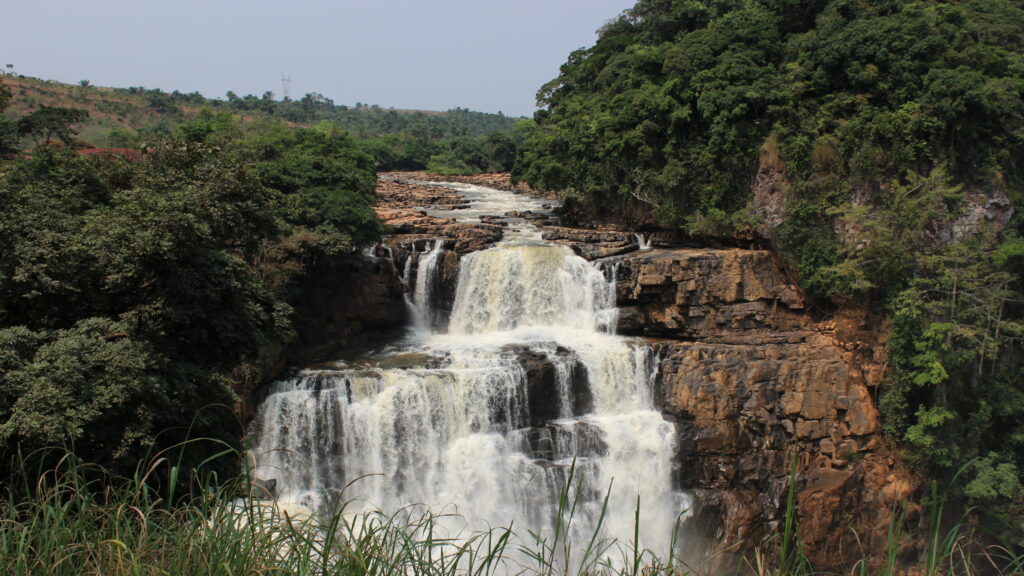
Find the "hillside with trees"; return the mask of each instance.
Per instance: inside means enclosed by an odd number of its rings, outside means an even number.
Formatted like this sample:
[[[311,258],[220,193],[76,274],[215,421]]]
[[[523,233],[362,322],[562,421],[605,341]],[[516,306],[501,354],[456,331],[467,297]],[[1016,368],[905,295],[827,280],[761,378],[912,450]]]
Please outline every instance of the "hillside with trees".
[[[9,475],[19,455],[50,446],[72,447],[77,457],[126,474],[155,453],[191,438],[212,438],[217,444],[188,450],[180,464],[193,465],[206,458],[210,450],[238,445],[243,425],[234,415],[237,399],[257,384],[292,337],[292,304],[302,296],[297,283],[318,260],[344,255],[377,240],[383,230],[372,209],[376,179],[374,161],[340,130],[297,127],[269,119],[243,127],[229,116],[212,129],[199,117],[176,127],[181,137],[153,142],[144,153],[87,155],[42,144],[0,163],[0,350],[0,473]],[[17,128],[34,125],[35,111],[13,122]],[[63,118],[64,131],[81,117]]]
[[[297,100],[279,99],[270,91],[259,97],[253,95],[239,96],[229,90],[225,99],[209,99],[198,93],[165,92],[159,89],[98,87],[84,80],[76,86],[22,76],[0,76],[0,81],[10,89],[10,100],[6,114],[8,120],[38,114],[43,110],[78,110],[82,117],[73,119],[77,133],[64,144],[77,148],[135,148],[173,136],[181,125],[198,119],[208,123],[215,117],[242,125],[255,122],[278,121],[289,125],[310,127],[326,122],[335,130],[346,132],[357,141],[362,149],[373,156],[379,170],[423,170],[429,166],[436,171],[457,174],[511,170],[518,140],[512,133],[515,123],[521,119],[457,108],[445,112],[398,110],[360,103],[353,106],[339,105],[319,93],[310,93]],[[0,151],[12,135],[0,125]],[[22,145],[39,142],[39,138],[23,138]]]
[[[956,482],[964,502],[983,512],[1000,534],[1024,543],[1024,346],[1024,220],[1019,209],[1024,193],[1024,8],[1009,0],[867,2],[862,0],[723,2],[643,0],[601,29],[595,46],[572,52],[558,76],[538,92],[539,110],[512,174],[535,188],[566,191],[588,211],[612,219],[628,214],[695,237],[724,239],[757,237],[778,249],[823,313],[841,306],[882,312],[891,319],[889,338],[890,374],[879,399],[888,436],[927,477]]]

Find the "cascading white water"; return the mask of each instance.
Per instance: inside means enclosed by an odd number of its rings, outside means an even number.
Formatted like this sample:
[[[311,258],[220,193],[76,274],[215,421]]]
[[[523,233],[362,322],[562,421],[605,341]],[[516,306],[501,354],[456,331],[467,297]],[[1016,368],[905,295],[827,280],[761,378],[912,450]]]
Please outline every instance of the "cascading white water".
[[[639,250],[650,250],[653,248],[652,239],[650,235],[646,235],[639,233],[635,233],[634,236],[637,242]]]
[[[576,510],[571,536],[582,551],[601,521],[603,494],[609,494],[601,536],[631,540],[637,499],[641,506],[640,545],[667,554],[675,518],[686,507],[685,497],[671,489],[674,428],[654,408],[652,393],[657,361],[641,341],[614,336],[615,306],[614,267],[609,281],[599,267],[574,255],[569,249],[542,242],[538,230],[525,223],[494,248],[463,256],[448,333],[430,333],[388,357],[403,368],[355,365],[329,370],[309,370],[276,385],[262,406],[256,425],[256,477],[277,480],[280,499],[320,510],[350,499],[347,511],[381,509],[389,513],[414,503],[458,514],[445,519],[453,531],[515,524],[518,534],[551,534],[560,491],[574,462],[583,500]],[[414,302],[428,319],[433,269],[442,248],[439,241],[428,254],[420,255]]]
[[[438,259],[444,250],[444,244],[442,240],[435,240],[431,249],[419,260],[413,301],[416,308],[417,329],[429,330],[434,321],[431,303],[431,298],[434,286]]]
[[[601,314],[614,307],[614,293],[600,270],[581,258],[574,256],[568,247],[524,245],[520,246],[506,246],[467,255],[462,260],[450,330],[458,334],[481,334],[512,330],[521,326],[571,327],[588,331],[605,331],[610,328],[605,322],[607,314]]]

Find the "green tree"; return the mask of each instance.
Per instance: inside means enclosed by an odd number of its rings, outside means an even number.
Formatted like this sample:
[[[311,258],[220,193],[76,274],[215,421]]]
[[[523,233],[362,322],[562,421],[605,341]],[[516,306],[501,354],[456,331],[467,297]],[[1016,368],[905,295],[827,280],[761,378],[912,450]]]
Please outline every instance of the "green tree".
[[[73,444],[80,456],[128,472],[147,447],[167,447],[191,434],[236,443],[240,432],[229,416],[234,399],[228,377],[241,362],[256,361],[261,350],[288,337],[290,308],[269,290],[253,261],[260,244],[281,234],[276,192],[262,184],[257,173],[213,148],[181,143],[154,147],[138,165],[115,159],[91,161],[75,153],[41,149],[6,166],[0,177],[0,335],[6,355],[0,394],[0,451],[7,454],[53,444]],[[199,448],[189,458],[204,458]]]
[[[0,158],[14,154],[18,149],[18,127],[17,122],[6,117],[4,113],[10,103],[12,96],[10,88],[4,84],[0,83]]]
[[[70,108],[43,106],[41,108],[23,117],[18,120],[18,134],[23,137],[32,138],[39,144],[50,145],[52,138],[57,138],[65,144],[70,146],[77,132],[74,126],[88,118],[88,114],[85,110]]]

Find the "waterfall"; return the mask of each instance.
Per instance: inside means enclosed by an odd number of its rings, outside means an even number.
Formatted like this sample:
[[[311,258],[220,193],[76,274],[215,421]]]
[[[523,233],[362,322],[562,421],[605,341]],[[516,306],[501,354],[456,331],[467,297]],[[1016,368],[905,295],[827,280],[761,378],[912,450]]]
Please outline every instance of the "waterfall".
[[[641,233],[635,233],[634,236],[637,242],[639,250],[650,250],[653,248],[652,239],[651,235],[645,235]]]
[[[431,299],[434,286],[438,259],[444,250],[443,240],[435,240],[431,249],[418,262],[416,281],[413,301],[417,312],[418,328],[428,330],[433,324],[434,316],[432,312]]]
[[[654,409],[653,386],[658,364],[649,346],[639,340],[615,336],[615,264],[608,270],[576,256],[570,249],[540,241],[540,231],[525,223],[496,246],[462,257],[448,333],[432,333],[431,290],[443,244],[437,240],[430,251],[419,256],[412,302],[429,333],[408,347],[387,353],[403,368],[387,368],[388,362],[339,364],[330,369],[311,369],[275,384],[259,411],[255,425],[255,477],[277,480],[279,500],[324,511],[348,501],[347,512],[378,509],[391,513],[416,503],[453,514],[443,518],[453,534],[514,523],[519,534],[551,535],[561,490],[573,465],[581,496],[570,537],[581,551],[600,525],[600,537],[632,540],[637,499],[641,504],[640,544],[663,555],[669,552],[674,522],[687,503],[685,495],[673,491],[671,482],[675,429]],[[402,274],[411,281],[411,254]]]
[[[463,257],[450,327],[453,333],[474,334],[513,330],[522,326],[570,327],[590,331],[610,329],[602,320],[601,313],[614,307],[614,286],[609,284],[600,270],[585,260],[574,255],[569,248],[562,246],[500,246]]]

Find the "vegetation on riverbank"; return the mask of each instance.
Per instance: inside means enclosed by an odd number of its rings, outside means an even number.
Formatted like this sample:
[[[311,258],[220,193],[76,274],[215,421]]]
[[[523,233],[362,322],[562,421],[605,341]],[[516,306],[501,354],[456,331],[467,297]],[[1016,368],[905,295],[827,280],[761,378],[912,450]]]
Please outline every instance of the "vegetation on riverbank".
[[[1024,546],[1024,266],[1024,162],[1024,8],[1008,0],[866,2],[859,0],[728,2],[679,2],[643,0],[601,29],[595,46],[572,53],[558,76],[539,91],[539,110],[513,174],[539,189],[565,190],[598,213],[647,211],[665,224],[697,236],[726,237],[761,232],[786,258],[818,305],[885,308],[892,318],[889,342],[891,373],[881,400],[885,429],[926,476],[948,479],[961,469],[960,495],[1005,536]],[[1018,207],[1012,220],[1001,223],[996,213],[1005,202]],[[958,218],[967,209],[984,213],[971,227]]]
[[[73,446],[77,457],[123,474],[133,469],[145,455],[198,435],[237,445],[243,431],[233,412],[238,397],[257,384],[291,337],[291,304],[299,296],[296,280],[319,259],[342,255],[376,240],[383,230],[371,207],[375,197],[374,162],[347,135],[331,129],[292,127],[276,120],[242,126],[228,118],[211,128],[203,116],[179,126],[179,138],[154,143],[144,153],[85,155],[42,145],[0,163],[0,471],[8,470],[17,453],[54,445]],[[195,449],[188,457],[201,461],[208,456]]]

